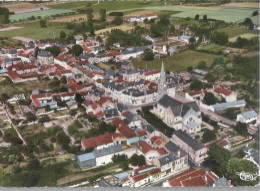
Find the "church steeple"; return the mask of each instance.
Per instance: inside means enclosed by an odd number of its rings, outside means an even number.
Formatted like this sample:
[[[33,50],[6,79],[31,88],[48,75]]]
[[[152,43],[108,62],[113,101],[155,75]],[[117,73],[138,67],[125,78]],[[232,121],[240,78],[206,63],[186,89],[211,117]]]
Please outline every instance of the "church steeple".
[[[160,77],[157,89],[157,101],[156,99],[157,103],[163,96],[164,95],[167,93],[166,78],[164,69],[164,65],[162,61],[162,63]]]

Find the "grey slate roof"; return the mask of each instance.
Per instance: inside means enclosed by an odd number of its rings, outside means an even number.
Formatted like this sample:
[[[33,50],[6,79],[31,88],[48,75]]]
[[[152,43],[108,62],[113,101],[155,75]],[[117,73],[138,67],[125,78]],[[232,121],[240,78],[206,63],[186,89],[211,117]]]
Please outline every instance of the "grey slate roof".
[[[133,95],[131,96],[137,97],[142,96],[146,94],[150,94],[152,92],[150,90],[140,91],[137,89],[131,89],[133,88],[126,90],[122,93],[128,95]]]
[[[121,91],[125,89],[125,86],[122,84],[116,84],[115,82],[111,82],[105,81],[101,84],[106,88],[108,88],[112,90]]]
[[[95,57],[95,54],[94,53],[90,53],[88,54],[82,54],[78,57],[81,59],[87,60],[92,57]]]
[[[115,185],[114,185],[109,182],[105,180],[101,180],[98,184],[98,186],[103,188],[104,186],[104,188],[109,187],[115,187]]]
[[[133,113],[129,112],[124,120],[124,121],[127,125],[134,121],[139,120],[137,118]]]
[[[95,159],[95,157],[93,153],[91,152],[92,153],[81,154],[83,155],[78,155],[77,157],[79,161],[79,162],[83,162],[88,160]]]
[[[194,139],[190,136],[181,130],[177,130],[179,131],[175,131],[174,134],[180,139],[188,145],[193,149],[196,151],[201,149],[205,147],[203,144]]]
[[[243,147],[243,149],[242,150],[248,153],[250,153],[250,155],[254,160],[256,163],[260,164],[259,159],[259,151],[257,151],[257,150],[250,147]]]
[[[176,144],[171,141],[168,141],[165,146],[166,149],[171,152],[176,152],[181,149],[176,145]]]
[[[177,159],[178,159],[178,158],[177,154],[173,153],[169,153],[169,154],[158,157],[159,162],[161,166],[163,166]]]
[[[208,184],[207,183],[207,187],[212,187],[214,184],[214,187],[228,187],[229,185],[228,186],[228,181],[224,176],[220,178],[213,181]]]
[[[40,51],[42,52],[38,53],[38,56],[43,57],[53,57],[53,56],[50,52],[44,51]]]
[[[86,64],[87,67],[94,71],[102,71],[100,68],[92,64]]]
[[[241,114],[245,119],[249,119],[257,117],[257,113],[253,110],[252,110],[245,112]]]
[[[110,110],[105,110],[105,117],[107,118],[119,116],[118,111],[115,109],[108,109]]]
[[[118,111],[122,113],[130,108],[127,107],[127,106],[121,103],[118,103],[117,106]]]
[[[146,129],[150,135],[152,133],[157,129],[155,127],[149,124],[150,125],[147,125]]]
[[[97,158],[103,156],[112,154],[117,153],[123,150],[122,147],[122,145],[116,145],[109,147],[101,149],[102,150],[94,150],[93,153],[96,159]]]
[[[165,109],[166,108],[170,107],[172,111],[175,116],[183,116],[191,109],[192,109],[196,112],[200,111],[198,104],[194,101],[186,103],[182,103],[167,95],[165,95],[159,100],[158,104],[162,105]]]
[[[228,109],[226,108],[234,107],[240,105],[246,105],[246,104],[245,100],[238,100],[236,101],[226,102],[222,103],[218,103],[214,105],[212,105],[213,109],[215,110],[213,111],[222,111]]]

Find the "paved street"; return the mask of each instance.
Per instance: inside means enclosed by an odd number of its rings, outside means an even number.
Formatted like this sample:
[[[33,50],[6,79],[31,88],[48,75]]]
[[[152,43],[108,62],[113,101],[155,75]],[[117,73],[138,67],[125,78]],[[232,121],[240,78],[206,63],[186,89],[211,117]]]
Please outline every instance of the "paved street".
[[[226,124],[228,125],[235,126],[236,124],[236,122],[226,118],[217,114],[213,112],[208,110],[201,107],[200,106],[201,112],[202,112],[210,117],[210,119],[214,120],[215,121],[221,121]]]

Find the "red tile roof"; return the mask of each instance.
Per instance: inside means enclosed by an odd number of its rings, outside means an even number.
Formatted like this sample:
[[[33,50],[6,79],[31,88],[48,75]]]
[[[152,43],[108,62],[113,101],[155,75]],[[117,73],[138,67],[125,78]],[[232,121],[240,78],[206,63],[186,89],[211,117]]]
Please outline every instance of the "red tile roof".
[[[124,121],[118,118],[115,119],[111,122],[116,126],[118,131],[127,138],[129,138],[136,137],[136,133],[129,128],[124,122]]]
[[[160,155],[164,155],[168,153],[165,148],[158,148],[156,149],[157,151]]]
[[[215,175],[210,172],[206,172],[205,170],[199,168],[197,169],[189,169],[189,170],[174,177],[168,180],[169,184],[173,187],[180,186],[188,187],[197,186],[204,186],[207,184],[208,184],[214,180],[218,179],[217,178]],[[207,178],[207,182],[206,180]]]
[[[110,102],[115,103],[115,102],[112,98],[108,97],[101,97],[99,101],[97,102],[101,105],[102,105],[107,102]]]
[[[160,73],[160,70],[152,70],[154,71],[145,72],[144,75],[147,76]]]
[[[117,51],[111,51],[113,52],[108,52],[107,55],[109,57],[121,55],[121,53]]]
[[[153,175],[160,173],[162,171],[158,168],[151,170],[147,172],[148,174],[152,176]]]
[[[111,143],[113,142],[113,138],[118,137],[119,137],[123,136],[118,133],[108,133],[110,134],[101,135],[99,136],[86,139],[83,139],[81,142],[82,145],[85,149],[95,147],[106,144]]]
[[[231,94],[232,92],[232,91],[227,89],[218,87],[219,88],[215,88],[214,90],[215,92],[223,94],[227,96]]]
[[[147,131],[144,129],[140,129],[142,130],[137,131],[137,133],[139,136],[143,136],[147,135]]]
[[[222,139],[218,139],[220,140],[217,140],[213,142],[206,145],[208,148],[211,146],[216,144],[217,145],[221,147],[223,147],[229,144],[226,140]]]
[[[208,91],[204,89],[202,90],[193,91],[189,92],[189,95],[192,96],[200,94],[203,92],[205,95],[207,92]]]
[[[98,118],[100,118],[104,116],[106,114],[102,111],[99,111],[98,114],[97,112],[95,116]]]
[[[153,150],[152,146],[150,146],[147,142],[143,141],[139,141],[137,144],[137,147],[145,154],[151,150]]]
[[[140,174],[138,175],[132,177],[132,178],[134,182],[134,183],[138,182],[147,178],[149,176],[146,174]]]
[[[147,17],[157,16],[155,14],[145,14],[146,18]]]

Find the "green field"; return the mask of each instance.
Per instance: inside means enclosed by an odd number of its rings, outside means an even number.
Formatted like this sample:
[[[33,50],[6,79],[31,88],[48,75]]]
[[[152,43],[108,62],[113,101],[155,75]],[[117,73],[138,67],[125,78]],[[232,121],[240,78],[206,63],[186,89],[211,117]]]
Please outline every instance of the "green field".
[[[93,1],[89,2],[74,2],[59,4],[55,5],[51,5],[49,6],[50,8],[61,9],[74,9],[72,10],[80,9],[84,9],[91,8],[95,11],[93,12],[97,12],[101,9],[106,9],[106,11],[119,10],[127,9],[140,8],[151,6],[159,6],[163,4],[162,2],[158,1],[150,1],[152,2],[146,1],[105,1],[101,1],[99,4],[95,5],[93,5],[97,3],[97,1]],[[92,6],[88,7],[86,6],[88,3],[92,3]]]
[[[252,17],[251,18],[251,19],[254,24],[259,26],[259,15]]]
[[[195,51],[189,50],[188,50],[181,53],[178,53],[174,55],[159,59],[157,57],[155,60],[151,61],[138,60],[134,60],[134,66],[137,67],[141,67],[145,68],[146,66],[146,61],[147,63],[147,67],[151,69],[160,69],[162,61],[164,62],[165,70],[174,71],[172,72],[182,71],[186,71],[188,66],[193,66],[193,68],[201,61],[206,61],[208,67],[212,64],[213,60],[213,58],[217,55],[212,54]]]
[[[214,43],[209,43],[211,44],[207,44],[203,46],[198,47],[198,50],[208,51],[209,52],[216,53],[223,52],[223,49],[224,51],[226,47],[224,46],[219,45]]]
[[[25,20],[31,17],[31,16],[44,18],[45,17],[53,16],[57,14],[62,15],[60,14],[73,13],[74,11],[67,9],[48,9],[50,10],[36,11],[26,13],[22,13],[18,14],[10,15],[10,22],[18,21],[21,20]]]
[[[172,15],[172,17],[186,18],[189,17],[194,19],[195,15],[199,14],[201,19],[203,18],[203,15],[207,15],[207,17],[211,19],[222,20],[226,22],[239,22],[243,21],[246,17],[251,17],[252,13],[258,8],[253,9],[249,9],[235,8],[231,9],[227,8],[221,8],[220,10],[200,9],[195,9],[183,7],[174,6],[170,6],[166,7],[161,6],[159,7],[147,7],[143,9],[155,10],[159,10],[176,11],[181,11],[183,12]]]
[[[250,33],[254,34],[258,34],[258,31],[252,30],[248,30],[246,27],[242,26],[235,26],[231,25],[229,26],[217,29],[218,32],[226,32],[224,33],[228,34],[229,38],[232,38],[243,34]]]
[[[3,37],[9,37],[20,36],[35,39],[37,40],[49,38],[53,38],[53,34],[57,37],[59,37],[60,31],[62,30],[66,33],[70,31],[66,28],[66,23],[54,22],[47,22],[47,27],[45,28],[41,28],[38,20],[33,22],[31,22],[23,24],[17,24],[13,26],[17,26],[24,27],[24,28],[17,29],[6,31],[0,32],[0,36]]]
[[[259,36],[258,34],[247,33],[233,37],[228,40],[231,42],[235,42],[238,37],[240,36],[242,38],[251,39],[251,38]]]

